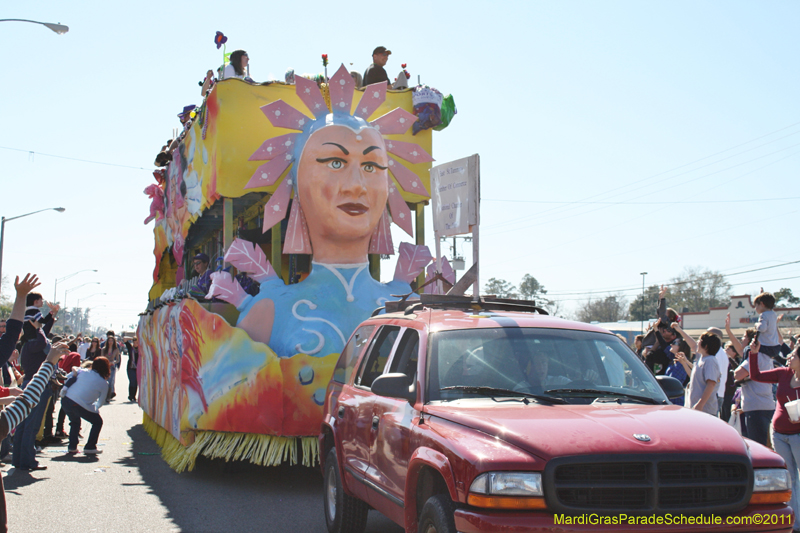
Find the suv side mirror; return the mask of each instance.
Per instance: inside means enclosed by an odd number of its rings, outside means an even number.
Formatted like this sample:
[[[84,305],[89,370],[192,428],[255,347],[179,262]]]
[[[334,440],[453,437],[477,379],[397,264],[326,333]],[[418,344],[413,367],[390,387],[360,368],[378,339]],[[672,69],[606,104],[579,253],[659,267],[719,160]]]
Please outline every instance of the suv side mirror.
[[[684,388],[680,381],[670,376],[662,375],[656,377],[658,383],[669,399],[681,398],[684,394]]]
[[[407,400],[412,406],[416,401],[417,397],[415,384],[408,385],[409,378],[406,374],[400,373],[389,373],[380,376],[375,379],[371,386],[371,391],[375,394],[382,396]]]

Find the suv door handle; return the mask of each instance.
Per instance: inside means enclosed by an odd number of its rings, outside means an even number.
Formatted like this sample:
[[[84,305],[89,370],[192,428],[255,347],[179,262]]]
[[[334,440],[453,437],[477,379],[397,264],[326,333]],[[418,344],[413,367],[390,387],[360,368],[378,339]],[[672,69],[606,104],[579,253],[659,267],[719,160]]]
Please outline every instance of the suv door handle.
[[[341,405],[340,405],[338,411],[338,416],[339,418],[343,418],[345,413],[345,406]]]
[[[380,418],[377,416],[373,416],[372,423],[372,428],[373,430],[377,430],[379,424]]]

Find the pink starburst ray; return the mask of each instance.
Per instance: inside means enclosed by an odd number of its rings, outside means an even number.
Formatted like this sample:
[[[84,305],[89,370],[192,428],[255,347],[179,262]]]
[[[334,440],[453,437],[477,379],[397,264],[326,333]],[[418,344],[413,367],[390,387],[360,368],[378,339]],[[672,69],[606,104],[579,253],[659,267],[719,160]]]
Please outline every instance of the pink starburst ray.
[[[389,187],[388,205],[391,213],[393,222],[405,231],[408,235],[413,237],[411,218],[411,212],[404,199],[403,199],[394,182],[390,182]]]
[[[304,125],[311,119],[282,100],[277,100],[260,108],[265,115],[269,120],[273,126],[297,130],[302,130]]]
[[[350,114],[353,98],[355,86],[353,80],[349,73],[343,64],[342,64],[335,74],[330,79],[329,84],[331,107],[331,112]]]
[[[354,115],[362,118],[366,120],[385,102],[387,86],[385,82],[379,82],[366,87],[364,92],[356,108]]]
[[[433,259],[432,255],[428,247],[424,245],[414,245],[404,242],[399,245],[398,254],[398,259],[393,280],[401,280],[410,283],[418,276]]]
[[[431,155],[427,153],[424,149],[417,144],[394,140],[385,139],[386,149],[391,153],[405,160],[415,164],[422,163],[433,162],[434,160]]]
[[[423,196],[430,197],[429,193],[420,179],[417,175],[394,158],[389,157],[389,170],[396,179],[403,190],[407,192],[417,194]]]
[[[390,255],[394,254],[393,242],[391,234],[389,214],[385,209],[380,220],[370,240],[369,247],[369,253],[380,254],[386,254]]]
[[[265,233],[271,228],[284,219],[287,211],[292,190],[292,180],[286,177],[276,190],[264,208],[264,219],[262,227],[262,233]]]
[[[274,159],[278,156],[292,151],[296,141],[297,133],[291,133],[267,139],[259,149],[250,156],[249,161],[255,161],[270,160]]]
[[[291,213],[288,224],[283,251],[283,254],[312,254],[312,250],[306,220],[298,199],[296,197],[292,207]]]
[[[416,121],[416,117],[411,113],[401,108],[397,108],[385,114],[370,123],[383,135],[394,134],[404,134],[412,125]]]
[[[329,112],[327,105],[316,83],[301,76],[295,76],[296,90],[296,94],[313,114],[318,118],[325,115]]]
[[[284,172],[293,162],[293,158],[292,154],[285,154],[285,156],[274,159],[260,166],[253,175],[244,188],[247,189],[272,186],[280,177]]]

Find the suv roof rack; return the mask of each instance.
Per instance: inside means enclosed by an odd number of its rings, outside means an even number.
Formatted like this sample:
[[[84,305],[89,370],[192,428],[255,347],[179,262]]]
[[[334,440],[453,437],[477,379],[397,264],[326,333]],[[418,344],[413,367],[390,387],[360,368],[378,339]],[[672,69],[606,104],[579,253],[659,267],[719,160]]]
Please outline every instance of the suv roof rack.
[[[489,310],[502,311],[533,312],[545,315],[549,314],[546,310],[536,305],[535,301],[500,298],[489,296],[480,297],[477,301],[469,296],[441,295],[422,294],[419,299],[414,299],[385,302],[385,309],[387,313],[403,311],[407,315],[426,307],[440,309],[467,309],[475,311]]]

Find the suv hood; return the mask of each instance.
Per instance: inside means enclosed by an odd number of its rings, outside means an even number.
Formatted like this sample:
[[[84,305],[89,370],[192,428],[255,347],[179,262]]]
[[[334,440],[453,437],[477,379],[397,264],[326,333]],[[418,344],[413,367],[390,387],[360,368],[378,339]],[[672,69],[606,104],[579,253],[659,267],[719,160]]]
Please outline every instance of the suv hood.
[[[424,411],[435,417],[439,417],[501,439],[545,460],[572,455],[614,453],[678,453],[685,452],[747,455],[747,448],[741,436],[728,424],[705,413],[677,406],[654,406],[633,404],[546,405],[503,402],[499,404],[489,399],[471,399],[439,404],[427,404]],[[650,442],[637,441],[635,434],[649,436]]]

